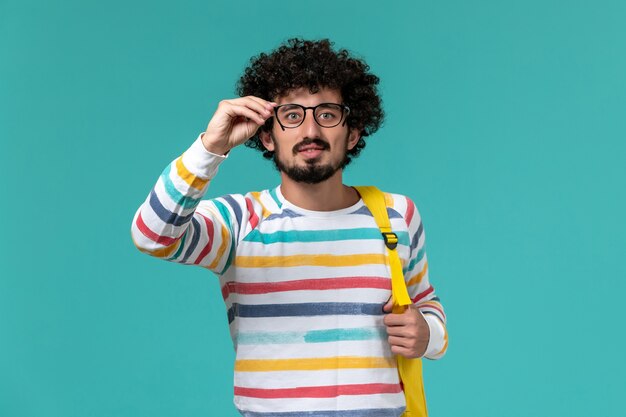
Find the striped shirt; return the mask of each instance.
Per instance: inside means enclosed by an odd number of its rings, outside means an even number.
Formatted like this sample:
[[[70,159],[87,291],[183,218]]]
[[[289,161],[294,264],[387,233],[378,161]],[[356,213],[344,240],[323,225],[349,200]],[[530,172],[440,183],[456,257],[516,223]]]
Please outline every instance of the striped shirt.
[[[208,200],[201,199],[224,157],[207,153],[199,138],[191,148],[167,167],[134,217],[131,232],[136,246],[143,252],[170,261],[201,266],[214,272],[219,278],[236,356],[234,371],[234,403],[242,415],[253,417],[300,417],[345,416],[398,417],[404,412],[405,402],[394,358],[387,341],[382,308],[391,294],[390,272],[383,239],[372,215],[362,201],[341,210],[322,212],[306,210],[293,205],[282,196],[280,187],[264,191],[229,195]],[[398,250],[410,296],[427,321],[431,334],[425,357],[438,360],[447,349],[446,316],[429,280],[424,231],[419,212],[409,198],[396,194],[384,193],[392,227],[399,239]]]

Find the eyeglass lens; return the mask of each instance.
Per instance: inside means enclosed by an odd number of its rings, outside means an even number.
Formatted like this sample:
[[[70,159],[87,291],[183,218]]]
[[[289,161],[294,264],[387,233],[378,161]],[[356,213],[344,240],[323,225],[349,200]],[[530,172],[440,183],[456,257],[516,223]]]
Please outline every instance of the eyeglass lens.
[[[320,126],[327,127],[333,127],[337,125],[341,122],[343,115],[343,109],[340,105],[329,103],[324,104],[320,104],[313,109],[315,119]],[[277,113],[280,123],[286,127],[297,127],[302,123],[305,117],[305,108],[299,105],[293,104],[291,105],[284,105],[277,109]]]

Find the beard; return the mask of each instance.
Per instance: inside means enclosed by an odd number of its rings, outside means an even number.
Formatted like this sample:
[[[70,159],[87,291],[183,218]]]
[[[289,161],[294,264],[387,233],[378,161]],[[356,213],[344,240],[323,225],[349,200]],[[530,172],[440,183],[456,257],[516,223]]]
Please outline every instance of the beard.
[[[344,144],[344,152],[342,157],[339,161],[323,164],[319,163],[319,157],[315,158],[307,159],[304,166],[290,165],[280,159],[279,146],[272,133],[271,136],[275,146],[275,150],[273,160],[276,167],[279,171],[284,173],[292,180],[296,182],[310,184],[318,184],[330,178],[337,172],[345,167],[349,161],[347,154],[347,135]],[[314,144],[326,151],[330,149],[330,145],[321,139],[312,139],[306,138],[293,147],[293,155],[296,156],[301,148],[310,144]]]

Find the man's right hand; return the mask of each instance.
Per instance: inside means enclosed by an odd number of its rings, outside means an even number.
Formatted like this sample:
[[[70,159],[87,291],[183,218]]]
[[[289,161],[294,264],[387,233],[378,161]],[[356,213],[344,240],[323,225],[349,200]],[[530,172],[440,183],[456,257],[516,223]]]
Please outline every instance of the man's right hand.
[[[202,137],[202,141],[205,148],[210,152],[221,155],[225,154],[231,149],[243,143],[253,136],[259,128],[264,124],[267,119],[273,115],[273,108],[278,104],[253,96],[248,96],[229,100],[224,100],[220,102],[217,109],[209,123],[207,129]]]

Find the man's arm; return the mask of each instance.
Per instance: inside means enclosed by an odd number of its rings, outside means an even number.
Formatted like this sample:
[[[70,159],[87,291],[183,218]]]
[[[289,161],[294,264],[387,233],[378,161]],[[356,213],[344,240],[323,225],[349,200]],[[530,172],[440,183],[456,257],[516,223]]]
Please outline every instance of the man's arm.
[[[393,353],[399,354],[407,357],[425,357],[429,359],[439,359],[445,354],[448,344],[448,337],[446,327],[446,318],[443,307],[429,280],[424,230],[420,215],[413,202],[406,198],[406,217],[410,239],[410,258],[408,264],[404,269],[409,294],[414,304],[402,314],[388,314],[384,319]],[[392,305],[391,300],[384,308],[386,312],[390,312]]]
[[[225,212],[219,212],[212,202],[201,200],[224,157],[207,152],[199,138],[184,154],[170,163],[162,173],[145,201],[136,212],[131,228],[131,235],[134,243],[139,250],[147,254],[173,262],[196,264],[207,267],[215,272],[219,272],[224,269],[228,257],[232,249],[232,238],[233,232]]]
[[[183,155],[171,163],[162,174],[146,200],[135,214],[131,230],[133,240],[138,249],[153,256],[176,262],[202,265],[220,274],[228,267],[234,245],[233,238],[240,226],[232,221],[229,208],[219,200],[201,201],[225,154],[231,149],[251,137],[270,115],[269,109],[274,105],[256,97],[245,97],[237,99],[221,101],[206,130]]]

